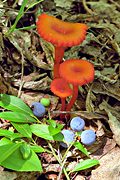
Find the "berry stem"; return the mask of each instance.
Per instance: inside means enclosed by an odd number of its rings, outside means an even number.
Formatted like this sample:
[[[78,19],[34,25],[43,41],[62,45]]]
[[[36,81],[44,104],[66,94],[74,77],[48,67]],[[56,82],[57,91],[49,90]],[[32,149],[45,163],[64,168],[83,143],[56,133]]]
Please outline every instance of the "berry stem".
[[[65,49],[62,47],[55,46],[55,56],[54,69],[54,78],[56,78],[60,77],[59,74],[59,66],[62,61],[64,54]]]
[[[78,85],[73,85],[73,92],[72,97],[69,103],[66,108],[66,111],[70,111],[76,100],[78,96]]]

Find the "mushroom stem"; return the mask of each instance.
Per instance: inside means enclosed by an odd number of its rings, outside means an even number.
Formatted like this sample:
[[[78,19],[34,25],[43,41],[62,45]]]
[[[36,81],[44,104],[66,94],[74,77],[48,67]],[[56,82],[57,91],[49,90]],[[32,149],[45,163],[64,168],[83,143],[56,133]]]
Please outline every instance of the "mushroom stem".
[[[60,77],[59,72],[59,66],[62,61],[64,54],[65,49],[62,47],[55,46],[55,57],[54,70],[54,78],[56,78]]]
[[[65,111],[66,104],[65,103],[65,98],[61,98],[61,105],[62,103],[61,107],[61,111]],[[64,118],[64,114],[60,114],[60,119],[63,119]]]
[[[65,109],[65,98],[61,98],[61,105],[62,103],[61,107],[61,111],[64,111]]]
[[[78,96],[78,85],[73,85],[73,94],[71,99],[69,103],[66,108],[66,111],[70,111],[76,100]]]
[[[64,54],[65,49],[62,47],[55,46],[55,63],[59,63],[59,65],[62,61]]]
[[[59,69],[60,64],[58,63],[54,63],[54,68],[53,72],[54,76],[54,80],[55,78],[59,78],[60,77],[58,69]]]

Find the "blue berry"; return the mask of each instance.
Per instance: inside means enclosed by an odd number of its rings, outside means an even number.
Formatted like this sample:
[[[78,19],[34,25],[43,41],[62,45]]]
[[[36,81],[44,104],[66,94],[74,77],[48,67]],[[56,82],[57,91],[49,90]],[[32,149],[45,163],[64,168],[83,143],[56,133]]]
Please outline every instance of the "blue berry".
[[[96,138],[96,135],[94,131],[92,130],[86,130],[82,132],[81,135],[81,142],[85,145],[91,145],[95,142]]]
[[[38,117],[42,117],[45,113],[46,112],[45,108],[41,103],[37,102],[33,102],[32,104],[33,110],[33,114]]]
[[[70,125],[71,129],[77,132],[83,130],[85,125],[85,121],[81,118],[79,117],[75,117],[71,120]]]
[[[75,137],[75,135],[73,131],[69,130],[62,130],[61,134],[62,133],[64,137],[64,139],[66,143],[61,142],[60,144],[64,147],[67,148],[69,144],[73,142]]]

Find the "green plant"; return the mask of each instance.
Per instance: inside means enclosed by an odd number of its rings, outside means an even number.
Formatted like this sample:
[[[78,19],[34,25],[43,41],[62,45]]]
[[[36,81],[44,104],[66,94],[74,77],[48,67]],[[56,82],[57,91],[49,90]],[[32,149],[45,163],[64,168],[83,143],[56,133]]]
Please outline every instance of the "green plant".
[[[5,120],[9,120],[10,126],[14,127],[12,128],[4,129],[0,129],[0,138],[1,136],[0,145],[0,165],[6,168],[18,171],[38,171],[42,172],[42,163],[40,159],[37,154],[44,153],[42,152],[52,153],[60,165],[61,169],[59,176],[60,177],[63,171],[68,180],[70,180],[69,174],[77,171],[86,169],[99,164],[98,160],[92,159],[89,158],[89,153],[88,152],[81,143],[76,140],[77,134],[75,139],[68,147],[65,151],[64,155],[59,156],[58,150],[54,147],[54,143],[57,142],[59,148],[60,141],[66,143],[61,132],[63,128],[63,125],[58,123],[54,120],[50,119],[48,120],[44,119],[40,121],[37,117],[35,117],[32,111],[20,98],[10,95],[4,94],[0,94],[0,106],[6,110],[0,113],[0,118]],[[77,164],[72,171],[68,170],[66,166],[67,159],[67,155],[69,150],[74,147],[78,149],[87,156],[89,159],[83,161]],[[46,148],[41,146],[37,144],[40,137],[45,140],[47,144]]]
[[[19,21],[28,10],[41,2],[45,0],[37,0],[39,1],[36,0],[29,2],[29,0],[23,0],[21,7],[16,18],[14,23],[9,29],[6,33],[6,36],[8,36],[16,30],[19,30],[18,29],[15,28],[17,27],[16,26]],[[27,30],[32,29],[36,27],[36,25],[33,25],[31,26],[20,28],[19,29],[20,30]],[[27,9],[26,7],[27,5]]]

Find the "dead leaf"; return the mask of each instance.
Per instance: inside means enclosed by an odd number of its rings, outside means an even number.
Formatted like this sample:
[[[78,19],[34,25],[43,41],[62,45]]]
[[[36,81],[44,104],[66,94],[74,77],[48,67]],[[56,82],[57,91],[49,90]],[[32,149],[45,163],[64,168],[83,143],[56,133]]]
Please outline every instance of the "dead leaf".
[[[23,82],[23,86],[22,87],[26,89],[39,90],[49,90],[50,86],[51,79],[47,76],[45,77],[44,77],[41,79],[37,81],[35,81]],[[16,79],[12,81],[12,84],[17,87],[19,87],[21,83],[21,81],[19,78],[18,80]]]
[[[108,121],[110,128],[113,134],[113,137],[117,144],[120,146],[120,120],[119,122],[120,118],[120,114],[118,109],[118,113],[117,110],[113,108],[109,105],[108,106],[107,102],[103,101],[104,102],[100,104],[100,109],[102,110],[104,109],[108,115],[109,120]]]
[[[94,81],[93,86],[92,90],[94,93],[107,95],[116,99],[120,101],[120,87],[119,86],[120,82],[118,79],[117,83],[113,84],[106,83],[105,85],[105,83],[95,82]]]
[[[100,165],[97,169],[93,170],[91,176],[90,180],[119,180],[120,178],[120,148],[117,147],[115,148],[108,153],[99,160],[100,161]]]
[[[110,126],[110,130],[111,129],[113,133],[113,137],[116,143],[120,146],[120,121],[118,121],[116,117],[111,114],[113,113],[109,112],[108,113],[109,121],[108,122]]]

